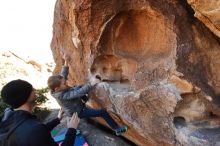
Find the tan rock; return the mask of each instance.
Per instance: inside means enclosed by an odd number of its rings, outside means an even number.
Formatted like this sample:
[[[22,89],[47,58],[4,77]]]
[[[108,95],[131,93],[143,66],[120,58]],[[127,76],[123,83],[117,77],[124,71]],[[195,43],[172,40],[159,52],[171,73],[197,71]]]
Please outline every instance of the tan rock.
[[[199,55],[197,54],[195,58],[194,56],[194,64],[198,64],[198,60],[202,60],[200,59],[203,58],[204,66],[206,66],[204,70],[206,71],[204,78],[207,78],[208,81],[207,82],[209,86],[213,87],[215,94],[219,94],[220,92],[220,69],[219,71],[220,65],[220,50],[219,52],[220,46],[217,40],[212,39],[208,40],[204,39],[203,34],[199,32],[195,26],[192,26],[193,33],[195,34],[194,41],[195,39],[195,44],[198,48],[201,52],[202,51],[201,55]]]
[[[174,115],[175,113],[175,117],[184,117],[184,118],[187,122],[198,121],[206,119],[210,119],[209,118],[211,114],[218,115],[220,116],[220,109],[210,102],[208,97],[201,93],[194,94],[190,93],[191,94],[187,94],[183,95],[183,100],[179,102],[177,106]],[[215,119],[214,120],[215,122]]]
[[[196,20],[192,20],[182,1],[175,0],[159,1],[144,1],[138,0],[126,1],[111,0],[95,1],[89,0],[85,1],[63,0],[57,0],[55,8],[55,12],[53,37],[51,45],[55,61],[57,65],[55,72],[60,70],[62,61],[60,53],[60,48],[64,48],[66,54],[70,55],[70,75],[67,82],[71,85],[84,83],[91,76],[99,75],[104,82],[99,84],[91,94],[92,98],[90,105],[94,107],[101,107],[106,108],[119,123],[125,123],[129,125],[129,130],[124,136],[138,145],[190,145],[190,135],[183,134],[186,139],[185,143],[181,142],[182,137],[177,137],[175,125],[173,123],[174,113],[178,116],[182,116],[188,121],[200,120],[204,118],[210,118],[209,113],[213,111],[212,102],[217,104],[218,98],[216,94],[220,92],[219,64],[220,48],[218,39],[209,30]],[[206,100],[209,95],[213,100]],[[188,93],[190,93],[190,98],[186,97]],[[180,93],[184,95],[182,100]],[[214,111],[218,113],[218,107]],[[203,96],[196,96],[201,93]]]
[[[195,12],[195,17],[196,17],[201,21],[214,33],[219,37],[220,37],[220,1],[218,0],[199,0],[201,1],[195,0],[187,0],[190,5],[191,5]]]
[[[193,89],[193,85],[186,81],[187,80],[181,79],[178,77],[173,75],[172,77],[171,75],[170,82],[172,83],[179,89],[181,94],[190,93],[192,93],[194,88]]]

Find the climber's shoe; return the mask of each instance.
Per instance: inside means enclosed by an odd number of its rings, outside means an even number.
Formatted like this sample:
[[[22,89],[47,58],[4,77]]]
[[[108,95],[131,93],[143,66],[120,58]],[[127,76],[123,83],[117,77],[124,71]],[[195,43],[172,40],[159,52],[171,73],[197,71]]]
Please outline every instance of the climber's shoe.
[[[116,129],[115,130],[116,135],[118,136],[124,133],[128,130],[128,126],[125,125],[125,126],[120,127]]]

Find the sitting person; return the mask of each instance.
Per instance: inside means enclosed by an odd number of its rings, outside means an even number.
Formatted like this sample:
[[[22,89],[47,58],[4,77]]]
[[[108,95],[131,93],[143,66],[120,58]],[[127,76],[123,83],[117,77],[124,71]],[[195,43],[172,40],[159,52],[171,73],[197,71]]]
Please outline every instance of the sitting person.
[[[4,102],[12,108],[7,108],[4,113],[0,118],[0,146],[58,146],[51,136],[50,132],[53,128],[59,124],[62,117],[62,112],[60,111],[57,118],[46,124],[41,123],[36,117],[36,116],[31,113],[35,104],[36,99],[35,90],[30,83],[23,80],[13,80],[4,86],[1,91],[1,96]],[[80,120],[75,112],[67,125],[68,129],[66,134],[65,139],[61,146],[70,146],[74,145],[76,133],[76,129]]]
[[[105,109],[95,109],[87,107],[86,106],[84,101],[82,101],[86,99],[86,94],[91,90],[92,90],[95,85],[101,82],[100,79],[93,77],[90,81],[90,82],[85,84],[82,86],[77,86],[69,87],[66,83],[67,78],[68,74],[68,69],[67,62],[69,59],[64,54],[64,58],[65,62],[63,67],[62,65],[61,75],[54,75],[48,78],[48,86],[51,90],[51,95],[56,99],[58,103],[64,110],[67,115],[67,116],[71,116],[72,113],[77,112],[79,116],[79,118],[102,117],[108,124],[116,133],[116,135],[120,135],[125,132],[127,131],[127,126],[123,126],[121,127],[113,120]]]

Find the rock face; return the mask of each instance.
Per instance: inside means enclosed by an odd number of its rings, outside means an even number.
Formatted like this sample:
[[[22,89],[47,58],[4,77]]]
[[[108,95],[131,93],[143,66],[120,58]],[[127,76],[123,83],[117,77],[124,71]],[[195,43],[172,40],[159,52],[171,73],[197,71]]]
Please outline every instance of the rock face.
[[[91,93],[92,100],[89,104],[94,107],[101,107],[106,108],[119,123],[124,123],[128,125],[129,129],[124,136],[138,145],[206,145],[217,144],[216,137],[209,137],[205,139],[198,137],[199,130],[204,127],[209,128],[215,128],[219,126],[219,119],[220,111],[219,107],[220,79],[220,40],[202,23],[194,17],[194,12],[190,5],[191,3],[193,8],[203,3],[194,3],[190,0],[186,1],[172,0],[149,0],[145,1],[141,0],[104,0],[100,1],[90,0],[81,1],[73,0],[57,0],[55,8],[54,19],[54,28],[51,46],[56,64],[55,72],[59,72],[62,64],[60,49],[64,48],[65,53],[70,57],[70,74],[68,80],[69,85],[84,83],[89,77],[99,75],[103,82],[98,85]],[[203,137],[211,135],[209,132],[202,132]],[[217,20],[213,18],[213,25],[218,25]],[[104,123],[101,119],[97,120]]]
[[[195,17],[196,17],[200,20],[215,34],[219,37],[220,37],[220,8],[220,1],[218,0],[211,0],[213,1],[207,0],[199,0],[201,1],[193,0],[187,0],[190,5],[191,5],[195,12]]]

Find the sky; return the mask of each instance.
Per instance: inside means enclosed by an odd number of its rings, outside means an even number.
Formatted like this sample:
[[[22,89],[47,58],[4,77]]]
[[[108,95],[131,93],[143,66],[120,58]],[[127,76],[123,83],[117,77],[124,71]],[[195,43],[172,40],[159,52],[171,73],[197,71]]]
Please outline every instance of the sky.
[[[52,57],[50,47],[50,43],[52,39],[52,33],[53,15],[55,3],[55,0],[0,0],[0,50],[11,50],[18,53],[23,54],[29,54],[29,56],[35,58],[39,58],[43,60],[51,59]]]

